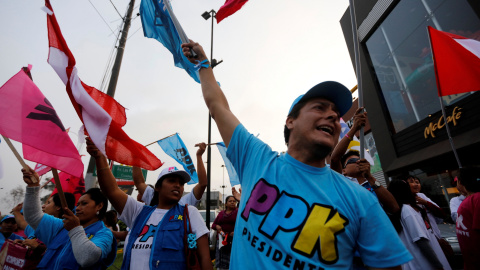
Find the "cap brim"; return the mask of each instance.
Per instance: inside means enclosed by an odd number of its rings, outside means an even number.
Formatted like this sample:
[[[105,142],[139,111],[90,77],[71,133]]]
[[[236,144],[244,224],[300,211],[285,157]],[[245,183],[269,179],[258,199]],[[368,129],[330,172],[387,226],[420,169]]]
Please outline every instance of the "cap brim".
[[[350,91],[343,85],[337,82],[333,81],[326,81],[316,85],[310,89],[307,93],[296,102],[297,103],[314,98],[319,98],[319,97],[327,99],[333,102],[337,108],[338,111],[341,117],[342,116],[349,111],[352,105],[352,95]]]
[[[166,177],[167,177],[171,175],[177,175],[181,177],[184,181],[185,184],[189,182],[191,179],[190,175],[185,171],[183,171],[179,170],[179,171],[172,172],[164,175],[157,180],[157,183],[162,180]]]

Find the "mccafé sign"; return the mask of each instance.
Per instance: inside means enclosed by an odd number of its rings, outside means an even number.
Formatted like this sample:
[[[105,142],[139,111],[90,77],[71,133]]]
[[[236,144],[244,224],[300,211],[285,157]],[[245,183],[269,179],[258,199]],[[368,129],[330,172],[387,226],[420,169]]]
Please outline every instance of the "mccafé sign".
[[[424,135],[425,139],[426,139],[430,136],[435,139],[435,135],[434,132],[445,127],[445,123],[443,115],[437,120],[439,121],[430,122],[428,126],[425,128]],[[457,107],[456,106],[453,110],[451,115],[447,117],[447,123],[453,122],[453,125],[456,126],[457,124],[457,120],[460,119],[461,115],[461,108]]]

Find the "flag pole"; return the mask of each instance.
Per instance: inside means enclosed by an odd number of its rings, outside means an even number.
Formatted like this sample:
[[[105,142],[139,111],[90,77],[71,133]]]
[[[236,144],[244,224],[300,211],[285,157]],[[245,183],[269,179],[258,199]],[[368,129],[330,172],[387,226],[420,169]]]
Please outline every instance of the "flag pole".
[[[53,168],[52,167],[52,172],[55,180],[55,184],[60,200],[62,208],[63,209],[67,208],[68,206],[65,197],[60,181],[57,169]]]
[[[453,152],[459,168],[462,168],[462,166],[456,150],[450,130],[448,123],[443,101],[442,96],[439,97],[439,98],[441,106],[443,118],[444,118],[446,130],[447,132],[449,141]],[[437,87],[439,87],[438,84]]]
[[[2,135],[3,138],[11,150],[14,154],[17,159],[25,170],[29,170],[29,166],[28,166],[20,155],[15,148],[11,142],[10,139]],[[36,177],[30,177],[30,178],[34,184],[35,183],[38,181],[34,178]]]
[[[176,135],[178,133],[173,133],[175,134],[172,134],[168,136],[153,142],[146,145],[144,146],[146,147],[151,145],[157,143],[157,142],[165,139]]]
[[[359,44],[357,27],[355,9],[354,4],[354,0],[349,0],[349,4],[350,14],[352,26],[353,39],[355,59],[355,69],[357,81],[358,95],[358,107],[364,107],[363,102],[363,91],[361,75],[361,70],[359,50]],[[360,158],[363,159],[364,157],[364,126],[362,125],[360,129],[360,134],[359,138],[360,144]]]

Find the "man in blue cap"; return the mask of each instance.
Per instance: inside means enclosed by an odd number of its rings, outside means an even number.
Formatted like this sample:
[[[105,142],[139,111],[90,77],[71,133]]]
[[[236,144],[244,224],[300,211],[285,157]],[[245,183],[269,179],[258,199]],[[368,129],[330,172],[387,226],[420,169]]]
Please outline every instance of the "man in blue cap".
[[[6,240],[6,239],[15,240],[20,239],[24,239],[21,237],[13,232],[17,230],[17,226],[14,215],[5,215],[0,221],[0,247],[3,245]]]
[[[359,251],[363,261],[369,268],[384,269],[400,269],[400,265],[412,259],[377,200],[368,191],[325,166],[325,160],[336,144],[341,130],[339,119],[352,106],[352,97],[348,89],[340,83],[329,81],[318,84],[294,101],[287,116],[284,134],[288,149],[286,154],[280,155],[247,131],[230,109],[227,101],[215,78],[202,47],[193,41],[182,45],[185,57],[190,57],[192,49],[199,57],[189,59],[197,63],[201,66],[199,73],[203,95],[208,108],[217,125],[224,142],[228,146],[227,155],[237,171],[242,187],[241,203],[235,229],[230,265],[231,269],[351,269],[355,248]]]

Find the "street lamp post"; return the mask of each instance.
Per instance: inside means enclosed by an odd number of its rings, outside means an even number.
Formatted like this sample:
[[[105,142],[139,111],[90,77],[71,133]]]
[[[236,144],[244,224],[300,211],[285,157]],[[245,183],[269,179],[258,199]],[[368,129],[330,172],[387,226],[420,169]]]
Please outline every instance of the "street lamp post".
[[[206,225],[209,230],[210,228],[210,207],[211,193],[210,195],[211,189],[211,145],[210,147],[211,141],[211,115],[209,111],[208,126],[208,135],[207,158],[207,192],[206,201],[207,199],[206,206]],[[215,59],[213,59],[213,33],[214,19],[217,13],[213,9],[210,11],[206,11],[201,15],[205,20],[212,19],[211,30],[211,54],[210,61],[212,69],[217,65],[221,63],[223,60],[219,62]]]
[[[224,179],[225,165],[221,165],[221,166],[223,169],[223,175],[222,186],[220,186],[222,189],[222,202],[225,204],[225,201],[224,190],[226,187],[225,182],[224,184]],[[224,206],[225,209],[225,205]]]

